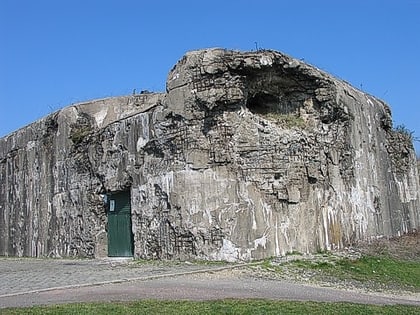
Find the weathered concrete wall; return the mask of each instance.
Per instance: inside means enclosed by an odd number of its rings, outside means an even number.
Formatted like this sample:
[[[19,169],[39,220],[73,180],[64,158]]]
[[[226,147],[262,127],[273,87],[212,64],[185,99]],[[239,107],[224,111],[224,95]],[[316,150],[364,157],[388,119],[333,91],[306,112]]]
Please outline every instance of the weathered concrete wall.
[[[53,256],[94,256],[106,252],[106,213],[101,193],[130,189],[136,258],[193,258],[233,260],[258,259],[291,251],[309,252],[343,247],[358,240],[381,235],[389,236],[408,232],[420,226],[419,181],[414,151],[409,137],[393,130],[389,108],[386,104],[315,68],[277,52],[265,51],[242,53],[217,49],[189,52],[169,73],[166,94],[146,94],[101,100],[68,107],[0,140],[0,255]]]

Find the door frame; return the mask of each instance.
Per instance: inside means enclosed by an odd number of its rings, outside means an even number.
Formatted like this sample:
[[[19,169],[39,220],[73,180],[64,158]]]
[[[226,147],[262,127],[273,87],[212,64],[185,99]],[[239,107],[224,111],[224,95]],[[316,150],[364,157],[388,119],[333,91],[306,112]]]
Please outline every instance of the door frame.
[[[106,211],[107,213],[107,242],[108,246],[107,257],[134,257],[134,237],[132,229],[131,190],[127,189],[128,190],[114,191],[107,193]],[[126,234],[121,234],[119,228],[124,228],[125,224],[127,227]]]

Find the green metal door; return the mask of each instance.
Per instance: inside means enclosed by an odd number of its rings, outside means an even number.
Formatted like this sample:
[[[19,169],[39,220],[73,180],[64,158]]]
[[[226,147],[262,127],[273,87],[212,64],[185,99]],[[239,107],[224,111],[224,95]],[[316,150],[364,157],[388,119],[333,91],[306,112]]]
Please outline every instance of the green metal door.
[[[133,257],[133,236],[131,226],[131,216],[130,191],[124,191],[108,195],[108,256],[113,257]]]

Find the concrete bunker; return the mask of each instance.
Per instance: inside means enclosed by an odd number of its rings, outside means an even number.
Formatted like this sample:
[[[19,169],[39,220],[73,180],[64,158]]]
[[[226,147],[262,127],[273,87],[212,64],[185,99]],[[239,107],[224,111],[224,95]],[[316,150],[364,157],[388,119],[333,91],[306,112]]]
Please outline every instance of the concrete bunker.
[[[238,52],[219,49],[191,51],[172,69],[168,77],[166,93],[151,93],[104,99],[69,106],[7,136],[0,139],[0,255],[11,256],[93,257],[103,255],[119,256],[124,255],[148,259],[193,259],[246,261],[298,251],[303,253],[341,248],[379,235],[392,236],[418,229],[420,220],[419,187],[415,156],[411,142],[390,127],[391,115],[386,104],[309,65],[274,51]],[[113,220],[118,224],[120,204],[122,213],[131,219],[123,222],[126,242],[122,248],[113,245]],[[101,195],[110,193],[114,211],[106,208]]]

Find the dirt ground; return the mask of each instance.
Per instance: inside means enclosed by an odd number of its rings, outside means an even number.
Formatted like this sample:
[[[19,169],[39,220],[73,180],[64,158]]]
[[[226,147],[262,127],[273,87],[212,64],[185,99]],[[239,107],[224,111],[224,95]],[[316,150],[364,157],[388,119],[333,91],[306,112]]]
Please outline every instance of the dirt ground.
[[[416,261],[420,261],[420,233],[417,231],[412,233],[406,234],[399,237],[385,238],[379,238],[375,240],[368,242],[361,243],[356,246],[357,250],[366,255],[375,255],[386,254],[392,257],[397,258],[411,260]]]

